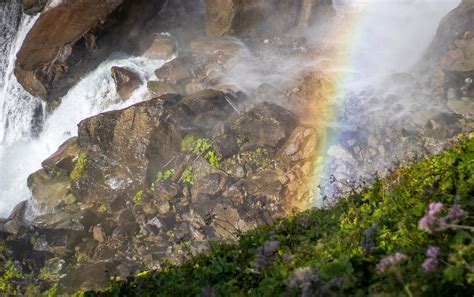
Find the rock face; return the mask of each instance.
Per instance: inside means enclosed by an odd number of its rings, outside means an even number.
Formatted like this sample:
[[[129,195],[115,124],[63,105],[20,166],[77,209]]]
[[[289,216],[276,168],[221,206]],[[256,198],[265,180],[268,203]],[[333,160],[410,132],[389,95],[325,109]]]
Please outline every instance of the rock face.
[[[122,0],[103,1],[91,0],[82,0],[78,1],[63,1],[57,6],[53,7],[42,13],[33,27],[27,35],[23,44],[17,55],[15,74],[20,82],[28,92],[36,96],[46,99],[51,84],[62,76],[66,72],[68,67],[67,62],[69,57],[72,53],[72,45],[79,40],[82,36],[93,28],[104,22],[108,15],[116,9],[122,2]]]
[[[311,22],[317,13],[323,11],[327,12],[331,10],[332,6],[332,0],[319,1],[313,0],[284,1],[276,0],[255,1],[251,0],[240,1],[235,0],[206,0],[206,27],[209,36],[220,36],[228,34],[244,35],[261,30],[265,30],[267,32],[282,33],[293,27],[300,25],[305,25]]]
[[[112,0],[108,1],[94,0],[66,0],[55,2],[44,9],[26,37],[18,54],[15,67],[15,75],[22,86],[30,93],[47,101],[57,101],[83,76],[105,59],[114,51],[122,51],[130,53],[141,50],[142,44],[152,37],[153,27],[148,28],[147,24],[159,14],[166,1],[158,0],[154,1],[138,0]]]
[[[426,59],[429,65],[436,65],[431,69],[432,73],[430,84],[436,97],[447,104],[448,108],[459,114],[470,116],[474,115],[474,103],[471,98],[474,96],[474,90],[472,87],[472,80],[474,76],[474,40],[473,36],[474,28],[474,2],[470,0],[464,0],[458,7],[451,12],[442,20],[434,40],[428,51]]]

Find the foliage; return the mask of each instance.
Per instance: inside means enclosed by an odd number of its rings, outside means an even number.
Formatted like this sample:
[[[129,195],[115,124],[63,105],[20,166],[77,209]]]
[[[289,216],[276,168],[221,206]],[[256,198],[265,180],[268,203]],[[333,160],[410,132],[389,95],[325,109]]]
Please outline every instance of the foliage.
[[[133,200],[132,198],[134,204],[139,204],[141,201],[143,197],[144,192],[145,191],[141,190],[139,191],[134,195]]]
[[[15,266],[15,264],[10,260],[8,260],[5,264],[4,270],[2,275],[0,279],[0,294],[3,296],[14,295],[18,294],[16,288],[12,285],[11,281],[15,280],[16,279],[23,279],[24,277],[21,272],[19,272]]]
[[[196,179],[196,178],[193,171],[193,167],[191,166],[189,166],[183,173],[180,179],[180,182],[192,185],[195,183]]]
[[[150,188],[151,191],[155,191],[156,183],[163,180],[167,180],[171,178],[175,173],[175,169],[165,170],[164,172],[160,171],[155,175],[154,180],[151,185]]]
[[[437,156],[425,159],[414,165],[400,168],[386,179],[374,181],[372,187],[345,198],[330,208],[310,210],[277,222],[272,225],[264,225],[242,236],[236,244],[213,243],[207,253],[197,256],[180,266],[166,265],[159,271],[148,271],[127,279],[113,281],[108,289],[102,292],[86,292],[84,296],[308,296],[315,293],[324,296],[447,296],[472,296],[474,292],[474,240],[472,231],[474,206],[474,139],[463,139],[455,147]],[[436,203],[442,203],[446,208],[436,210],[437,219],[449,216],[449,211],[457,207],[469,213],[447,228],[430,232],[419,227],[419,221],[432,211],[429,207]],[[427,260],[437,265],[426,266]]]
[[[211,149],[213,144],[211,140],[207,138],[197,138],[190,134],[185,137],[181,143],[181,148],[183,152],[190,152],[196,154],[203,155],[206,160],[214,167],[218,167],[222,157],[217,156],[214,150]]]
[[[87,163],[87,158],[86,154],[82,153],[81,153],[78,158],[74,167],[70,174],[70,178],[73,180],[78,180],[84,174]]]

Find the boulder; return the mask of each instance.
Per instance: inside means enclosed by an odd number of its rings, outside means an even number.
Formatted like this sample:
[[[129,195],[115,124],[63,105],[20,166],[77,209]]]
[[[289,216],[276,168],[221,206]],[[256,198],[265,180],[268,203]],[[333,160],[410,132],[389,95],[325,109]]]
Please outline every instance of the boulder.
[[[107,0],[63,0],[51,2],[42,12],[36,22],[28,33],[18,53],[15,68],[15,74],[19,82],[28,92],[49,102],[58,101],[74,84],[108,58],[111,53],[118,52],[140,55],[146,50],[145,45],[151,43],[150,21],[157,19],[167,1],[163,0]]]
[[[277,147],[285,141],[295,127],[297,121],[294,114],[284,108],[274,104],[268,103],[260,103],[238,118],[233,125],[233,129],[238,136],[248,142],[258,146],[262,146]]]
[[[255,33],[265,28],[266,33],[281,34],[296,26],[309,24],[319,12],[331,11],[332,5],[332,0],[316,1],[318,0],[299,0],[295,1],[277,0],[251,1],[223,0],[206,0],[206,29],[209,36],[220,36],[228,34],[232,34],[241,35]]]
[[[133,92],[139,87],[142,82],[139,75],[130,70],[126,68],[113,66],[111,70],[111,74],[116,86],[116,90],[120,97],[124,100],[128,99]]]
[[[168,34],[161,34],[156,36],[152,43],[148,48],[144,54],[144,56],[151,59],[155,59],[168,60],[172,58],[173,56],[177,54],[178,48],[177,41]]]
[[[52,6],[47,10],[43,12],[28,33],[18,53],[15,68],[15,74],[18,80],[27,91],[33,95],[46,99],[51,85],[53,81],[60,78],[68,69],[68,59],[72,53],[72,45],[77,41],[86,33],[104,21],[124,0],[117,0],[106,1],[96,0],[82,0],[78,1],[68,0],[59,2],[57,6]]]
[[[161,80],[174,84],[180,84],[192,77],[192,72],[191,70],[192,66],[196,61],[194,57],[190,56],[181,56],[171,61],[166,63],[160,68],[155,71],[156,76]]]
[[[159,97],[166,94],[183,94],[184,92],[181,86],[179,85],[174,84],[161,81],[150,81],[147,83],[147,87],[150,94],[154,97]]]

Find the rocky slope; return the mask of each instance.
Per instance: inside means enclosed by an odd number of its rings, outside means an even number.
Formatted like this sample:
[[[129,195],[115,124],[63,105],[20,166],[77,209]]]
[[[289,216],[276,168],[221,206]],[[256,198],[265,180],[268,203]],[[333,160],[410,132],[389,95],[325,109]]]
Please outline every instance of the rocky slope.
[[[180,264],[190,256],[207,249],[213,240],[233,241],[241,233],[308,207],[314,190],[309,180],[314,179],[316,154],[324,136],[323,130],[315,130],[314,117],[324,118],[335,83],[333,77],[305,64],[328,49],[298,36],[297,27],[310,23],[323,11],[332,11],[330,1],[263,1],[207,1],[205,11],[207,35],[191,36],[184,25],[173,29],[172,34],[150,34],[148,42],[131,47],[147,56],[170,60],[156,71],[156,80],[147,81],[148,92],[142,102],[121,110],[111,111],[83,120],[78,126],[78,136],[68,140],[27,179],[39,214],[27,223],[25,214],[31,204],[21,203],[8,219],[1,222],[2,258],[0,265],[5,272],[14,269],[29,277],[12,277],[7,288],[21,294],[29,290],[45,291],[53,284],[58,284],[58,292],[69,293],[79,290],[97,290],[103,288],[113,276],[125,277],[137,271],[160,268],[165,263]],[[473,102],[467,77],[458,74],[451,77],[443,61],[452,55],[451,49],[437,54],[442,60],[431,59],[432,85],[423,85],[422,78],[400,73],[389,78],[385,89],[392,88],[389,95],[368,90],[352,96],[357,104],[343,107],[343,117],[359,119],[355,126],[368,127],[368,131],[350,129],[328,133],[342,133],[346,142],[329,150],[334,160],[331,169],[337,179],[350,170],[365,170],[365,164],[374,163],[383,168],[405,147],[424,153],[438,151],[445,140],[469,129],[466,124],[473,114],[466,108]],[[91,1],[61,1],[58,6],[47,6],[28,35],[18,56],[16,74],[27,90],[52,101],[74,83],[74,76],[99,62],[106,51],[123,49],[124,34],[146,7],[147,13],[137,24],[138,32],[160,32],[167,28],[162,22],[179,23],[194,7],[186,1],[152,2],[142,7],[132,1],[99,2]],[[120,99],[125,101],[142,82],[138,74],[125,68],[113,67],[111,71]],[[278,82],[239,85],[231,73],[250,63],[256,65],[257,73],[261,77],[281,71]],[[363,103],[370,101],[399,115],[390,125],[379,125],[377,112],[365,112]],[[299,57],[303,62],[292,72],[275,66],[275,58]],[[449,111],[451,90],[467,93],[457,99],[463,107]],[[462,34],[453,39],[454,44],[470,43],[469,25],[464,25]],[[440,109],[427,104],[433,97],[431,91],[438,95]],[[43,29],[46,23],[61,31],[59,35]],[[406,116],[411,113],[417,115],[418,122],[412,124]],[[31,50],[41,44],[41,55],[31,55]],[[409,106],[403,105],[405,97],[418,103]],[[94,46],[106,48],[95,56]],[[89,59],[83,69],[79,62],[81,58]],[[460,18],[455,12],[447,20]],[[290,12],[282,19],[273,16]],[[91,14],[76,12],[98,10]],[[289,30],[297,30],[292,34],[282,34]],[[70,18],[82,23],[78,27]],[[154,11],[147,5],[158,5]],[[444,34],[441,28],[437,40]],[[367,169],[379,168],[371,164]]]

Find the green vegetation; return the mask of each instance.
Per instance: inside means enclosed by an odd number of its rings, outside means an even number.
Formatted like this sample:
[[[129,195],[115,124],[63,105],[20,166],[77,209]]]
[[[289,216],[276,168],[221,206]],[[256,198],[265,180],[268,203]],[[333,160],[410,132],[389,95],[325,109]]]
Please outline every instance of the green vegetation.
[[[165,172],[160,171],[155,175],[154,180],[150,186],[150,190],[152,191],[155,191],[156,187],[156,183],[163,180],[169,180],[175,173],[175,169],[169,169],[171,170],[163,171]]]
[[[293,217],[260,227],[242,236],[235,245],[219,243],[213,244],[208,252],[193,258],[180,267],[169,265],[158,271],[146,271],[126,280],[116,280],[102,293],[87,292],[85,296],[356,296],[472,296],[474,292],[474,163],[474,139],[463,139],[452,149],[440,155],[425,159],[415,165],[400,168],[388,178],[375,181],[372,187],[350,196],[328,209],[310,210]]]
[[[81,153],[78,158],[74,167],[70,174],[70,178],[73,180],[78,180],[84,174],[87,163],[87,158],[86,154],[82,153]]]
[[[3,296],[16,295],[18,291],[14,288],[10,282],[11,280],[15,280],[22,279],[24,278],[23,274],[17,270],[17,269],[12,261],[8,260],[5,264],[4,270],[0,279],[0,294]]]
[[[184,171],[180,179],[180,182],[192,185],[195,183],[196,179],[195,175],[194,174],[192,165],[191,165]]]
[[[134,204],[139,204],[141,201],[143,197],[144,192],[145,191],[141,190],[137,192],[134,196],[132,200]]]
[[[207,138],[197,138],[190,134],[185,137],[181,143],[181,150],[184,152],[189,152],[195,154],[202,155],[212,166],[216,168],[219,166],[219,162],[221,161],[221,157],[218,157],[212,147],[213,144],[211,140]]]

